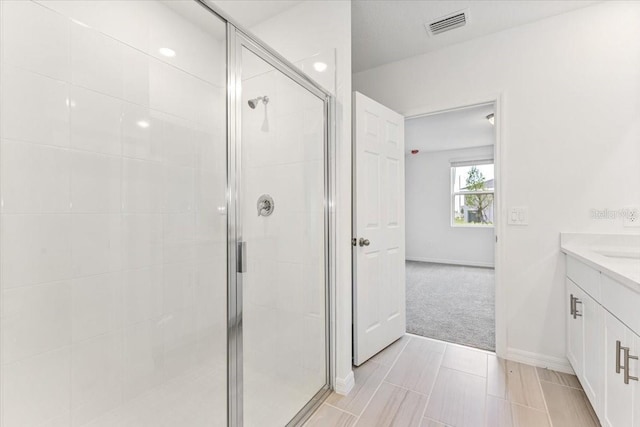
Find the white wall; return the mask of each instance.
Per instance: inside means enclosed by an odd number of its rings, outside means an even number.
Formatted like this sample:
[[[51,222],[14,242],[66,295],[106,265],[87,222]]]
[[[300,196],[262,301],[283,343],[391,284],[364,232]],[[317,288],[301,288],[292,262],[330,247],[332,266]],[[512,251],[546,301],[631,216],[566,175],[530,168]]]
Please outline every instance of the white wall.
[[[405,163],[406,221],[406,260],[433,262],[493,267],[494,263],[494,227],[451,227],[451,161],[457,159],[487,159],[493,157],[493,145],[455,150],[421,152],[415,155],[407,155]]]
[[[559,251],[559,231],[639,233],[640,229],[624,229],[621,221],[590,219],[590,208],[619,208],[640,204],[640,78],[640,4],[633,2],[604,2],[582,9],[356,74],[354,80],[355,89],[406,115],[465,105],[502,94],[502,115],[503,161],[502,192],[506,206],[529,206],[529,226],[505,228],[501,240],[504,256],[501,276],[507,295],[507,342],[510,357],[529,356],[566,366],[564,320],[564,260]]]
[[[334,80],[327,89],[336,95],[336,163],[337,187],[334,210],[337,224],[336,275],[336,304],[337,324],[336,343],[337,356],[335,377],[337,390],[346,391],[353,384],[351,345],[351,162],[351,1],[311,1],[304,2],[250,29],[254,34],[290,61],[296,63],[308,63],[307,59],[320,55],[324,57],[333,51],[335,58]]]

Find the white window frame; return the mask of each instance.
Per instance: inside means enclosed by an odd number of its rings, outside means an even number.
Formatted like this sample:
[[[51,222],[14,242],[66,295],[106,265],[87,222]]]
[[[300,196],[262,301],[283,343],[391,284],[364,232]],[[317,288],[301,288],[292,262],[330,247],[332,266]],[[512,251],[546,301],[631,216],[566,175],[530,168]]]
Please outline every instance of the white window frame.
[[[455,221],[455,198],[458,196],[472,195],[491,194],[493,195],[493,203],[495,207],[495,163],[493,158],[483,158],[474,160],[460,159],[450,160],[450,207],[449,214],[451,227],[462,228],[493,228],[495,227],[494,223],[490,224],[479,224],[473,223],[457,224]],[[455,187],[455,169],[459,167],[485,165],[487,165],[490,164],[494,166],[494,189],[491,191],[486,190],[472,191],[454,191]]]

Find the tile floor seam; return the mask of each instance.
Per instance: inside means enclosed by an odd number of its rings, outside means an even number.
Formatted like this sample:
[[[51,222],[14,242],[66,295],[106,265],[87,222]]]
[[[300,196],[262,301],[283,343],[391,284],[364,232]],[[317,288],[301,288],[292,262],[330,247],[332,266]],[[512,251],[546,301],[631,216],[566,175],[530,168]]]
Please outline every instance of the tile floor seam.
[[[437,372],[430,390],[429,392],[429,396],[425,410],[422,418],[426,418],[426,412],[434,391],[438,378],[439,377],[443,367],[442,364],[444,360],[444,351],[441,355],[441,357]],[[446,352],[446,347],[445,350]]]
[[[357,423],[361,417],[366,411],[375,396],[378,392],[386,377],[395,365],[403,352],[406,348],[407,344],[412,340],[410,338],[401,349],[396,357],[390,365],[388,371],[379,383],[369,399],[363,408],[361,414],[356,422]]]
[[[385,383],[391,385],[391,386],[399,388],[403,390],[417,394],[422,396],[429,397],[429,395],[421,392],[416,391],[400,385],[390,382],[391,381],[382,380],[382,383]]]
[[[542,413],[547,413],[547,411],[525,405],[521,403],[515,402],[511,402],[507,400],[506,400],[509,404],[532,410]],[[506,399],[502,399],[500,400],[504,400]]]
[[[576,390],[583,391],[585,390],[583,388],[575,387],[568,385],[559,383],[552,381],[544,380],[540,379],[540,383],[547,383],[556,385],[568,388]]]
[[[485,367],[485,402],[483,418],[483,425],[486,426],[488,422],[488,416],[489,392],[489,356],[487,355]],[[512,419],[512,423],[513,425],[513,421]]]
[[[395,366],[402,354],[405,350],[408,344],[413,338],[412,338],[408,340],[405,344],[400,350],[397,355],[393,360],[393,362],[389,365],[387,370],[381,380],[380,383],[384,382],[387,377]],[[381,366],[385,366],[384,365],[379,363]],[[378,363],[377,362],[374,361],[374,363]]]
[[[329,403],[326,400],[322,403],[326,405],[342,412],[344,412],[355,417],[359,417],[360,416],[356,414],[345,409],[341,408],[338,407]]]
[[[435,386],[440,375],[442,368],[442,363],[444,359],[444,351],[441,355],[440,363],[439,364],[438,369],[433,382],[424,408],[421,421],[428,417],[426,417],[426,415],[429,404],[434,392]],[[435,421],[444,424],[437,420],[433,420]],[[434,419],[430,418],[428,419],[432,420]],[[446,348],[445,346],[445,350],[446,352]]]
[[[550,427],[553,427],[553,423],[547,402],[547,399],[544,392],[538,372],[537,368],[535,369],[534,369],[539,388],[542,395],[543,401],[545,408]]]
[[[480,378],[487,380],[487,378],[488,377],[479,375],[466,371],[465,371],[447,366],[441,368],[447,369],[461,373],[470,375],[475,377]]]

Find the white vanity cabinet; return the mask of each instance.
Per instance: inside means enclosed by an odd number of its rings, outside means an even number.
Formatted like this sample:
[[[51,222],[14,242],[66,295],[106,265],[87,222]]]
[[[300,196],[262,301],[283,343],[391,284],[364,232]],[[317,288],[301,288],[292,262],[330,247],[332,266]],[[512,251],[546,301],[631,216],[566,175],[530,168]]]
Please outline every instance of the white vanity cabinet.
[[[640,382],[635,378],[640,376],[640,361],[634,357],[640,355],[640,337],[636,332],[640,327],[640,293],[608,277],[596,269],[568,256],[567,263],[566,295],[567,325],[567,357],[580,381],[602,425],[608,427],[640,427]]]
[[[604,333],[604,309],[597,301],[600,295],[601,277],[600,272],[594,270],[574,259],[567,257],[567,264],[567,356],[587,395],[596,413],[600,418],[603,411],[604,379],[604,364],[605,350],[603,341]]]

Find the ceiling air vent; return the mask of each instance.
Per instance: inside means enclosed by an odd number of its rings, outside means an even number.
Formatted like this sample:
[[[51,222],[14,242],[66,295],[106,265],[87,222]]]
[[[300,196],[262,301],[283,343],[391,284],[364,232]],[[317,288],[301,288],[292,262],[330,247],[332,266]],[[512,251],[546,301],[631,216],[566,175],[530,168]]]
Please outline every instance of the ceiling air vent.
[[[436,35],[458,28],[465,26],[469,20],[468,10],[465,10],[453,13],[436,19],[429,23],[425,24],[425,26],[429,35]]]

